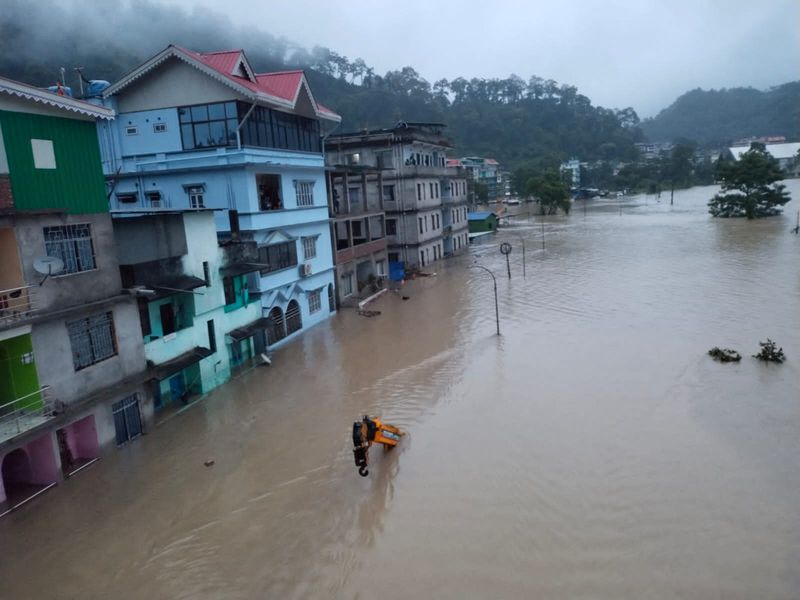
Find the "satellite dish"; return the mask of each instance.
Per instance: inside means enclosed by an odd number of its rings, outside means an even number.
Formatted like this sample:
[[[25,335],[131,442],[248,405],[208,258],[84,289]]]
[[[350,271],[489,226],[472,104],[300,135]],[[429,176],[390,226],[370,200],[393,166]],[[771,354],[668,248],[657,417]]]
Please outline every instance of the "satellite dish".
[[[64,269],[64,263],[59,257],[45,256],[34,260],[33,265],[34,270],[40,274],[48,276],[52,276],[60,274]]]

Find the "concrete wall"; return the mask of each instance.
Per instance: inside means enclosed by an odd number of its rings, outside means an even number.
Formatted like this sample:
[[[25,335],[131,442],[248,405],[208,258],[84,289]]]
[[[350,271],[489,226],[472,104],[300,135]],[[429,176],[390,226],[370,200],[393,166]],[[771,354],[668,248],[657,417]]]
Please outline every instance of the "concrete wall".
[[[119,218],[114,220],[113,225],[116,243],[116,250],[121,264],[135,264],[182,256],[187,253],[187,241],[181,215],[177,214],[165,214],[156,216],[150,215],[133,218]],[[198,275],[202,278],[202,267]]]
[[[183,150],[178,112],[177,107],[120,114],[113,124],[119,134],[121,156],[126,157],[153,155],[158,153],[179,152]],[[157,132],[153,129],[155,124],[165,125],[166,130]],[[136,127],[136,133],[128,133],[130,127]]]
[[[116,252],[116,248],[110,214],[104,213],[77,215],[18,216],[16,232],[18,248],[25,281],[29,284],[37,284],[45,278],[33,269],[34,260],[46,255],[43,227],[70,224],[90,224],[96,268],[93,270],[51,277],[37,290],[39,306],[41,310],[68,307],[106,298],[119,294],[121,289],[121,284]]]
[[[121,379],[139,374],[146,368],[138,311],[132,297],[103,309],[91,308],[76,311],[67,318],[34,324],[31,335],[40,384],[51,386],[50,394],[52,398],[68,403],[76,402],[93,393],[118,383]],[[72,351],[67,329],[66,322],[111,310],[113,316],[117,354],[107,359],[78,371],[74,367]]]

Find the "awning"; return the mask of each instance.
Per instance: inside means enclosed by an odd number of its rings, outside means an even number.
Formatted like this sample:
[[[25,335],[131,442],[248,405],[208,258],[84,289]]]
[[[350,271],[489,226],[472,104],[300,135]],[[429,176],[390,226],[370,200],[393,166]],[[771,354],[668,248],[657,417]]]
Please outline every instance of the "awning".
[[[153,300],[161,298],[181,292],[187,292],[206,285],[205,280],[192,276],[183,275],[172,278],[161,280],[151,286],[157,293],[153,296],[149,296],[148,299]]]
[[[220,273],[223,278],[232,277],[259,271],[263,266],[255,263],[240,263],[232,265],[220,269]]]
[[[270,317],[262,317],[245,326],[230,331],[227,335],[233,340],[237,342],[248,338],[260,331],[265,330],[271,321]]]
[[[190,366],[211,355],[212,351],[210,349],[201,347],[195,347],[194,349],[164,363],[158,364],[151,368],[152,379],[160,381],[164,380]]]

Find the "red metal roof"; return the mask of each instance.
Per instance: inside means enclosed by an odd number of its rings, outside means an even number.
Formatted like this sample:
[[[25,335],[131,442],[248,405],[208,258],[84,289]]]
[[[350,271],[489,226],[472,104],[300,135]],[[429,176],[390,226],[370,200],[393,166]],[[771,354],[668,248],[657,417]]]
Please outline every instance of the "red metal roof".
[[[233,74],[233,71],[242,54],[242,49],[236,50],[224,51],[201,54],[198,54],[198,58],[208,65],[216,70],[229,74]]]
[[[293,102],[297,95],[298,89],[302,82],[303,74],[302,70],[257,74],[256,78],[260,88],[265,92],[273,96]]]
[[[171,44],[167,49],[124,77],[109,88],[107,94],[114,94],[150,69],[155,68],[166,57],[176,52],[211,69],[228,80],[256,94],[261,94],[274,98],[277,104],[293,109],[301,86],[307,85],[303,71],[299,70],[257,74],[253,72],[242,49],[237,49],[205,53],[201,53]],[[342,120],[338,114],[316,102],[310,94],[309,89],[309,96],[317,114],[327,119]],[[247,76],[241,76],[237,67],[241,61]]]

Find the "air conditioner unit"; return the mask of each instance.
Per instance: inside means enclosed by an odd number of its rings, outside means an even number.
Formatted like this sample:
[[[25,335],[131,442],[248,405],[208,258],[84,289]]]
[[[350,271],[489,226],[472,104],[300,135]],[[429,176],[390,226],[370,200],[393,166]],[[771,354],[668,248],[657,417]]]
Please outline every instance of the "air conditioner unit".
[[[300,265],[300,275],[303,277],[307,277],[311,275],[313,271],[312,270],[312,265],[309,263],[304,263]]]

